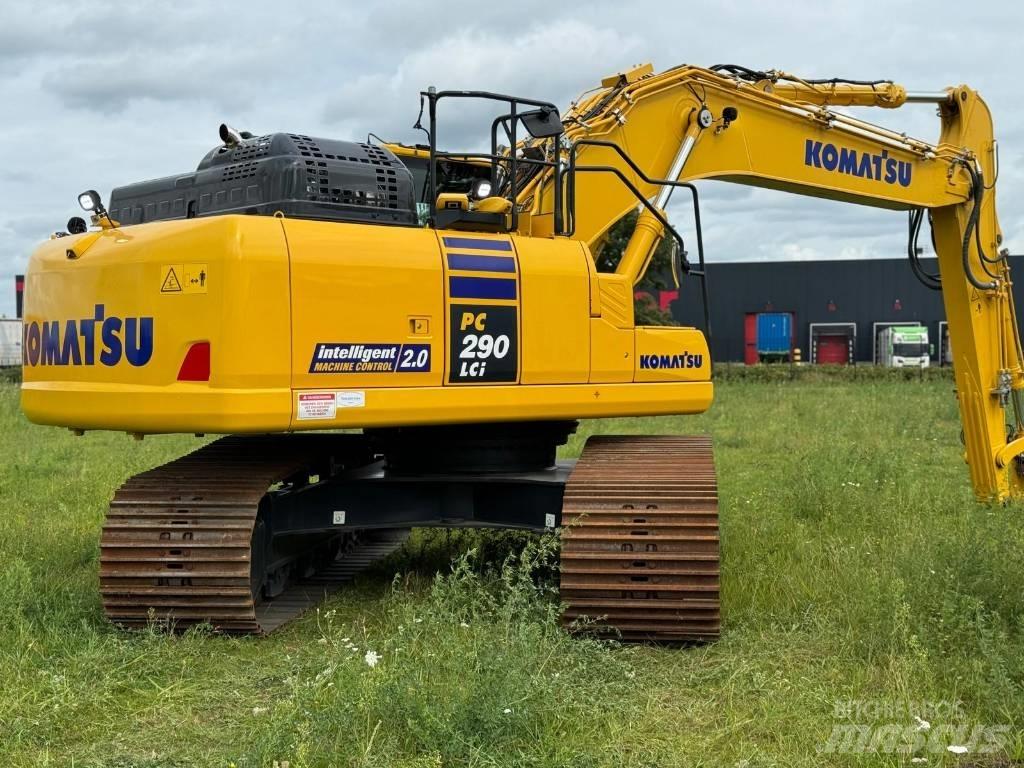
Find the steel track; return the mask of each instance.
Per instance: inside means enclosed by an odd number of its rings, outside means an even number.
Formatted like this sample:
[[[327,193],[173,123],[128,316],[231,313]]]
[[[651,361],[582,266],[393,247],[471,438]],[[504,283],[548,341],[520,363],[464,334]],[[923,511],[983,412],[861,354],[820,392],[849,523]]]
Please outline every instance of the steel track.
[[[562,514],[561,597],[565,607],[563,623],[571,629],[635,641],[693,642],[714,640],[720,633],[719,537],[717,489],[710,438],[701,436],[599,436],[590,438],[566,485]]]
[[[100,584],[103,606],[108,619],[121,626],[140,627],[155,621],[181,628],[207,622],[220,632],[266,634],[310,608],[378,559],[398,549],[408,534],[407,529],[366,532],[346,538],[341,558],[313,578],[297,580],[271,600],[261,600],[251,572],[253,535],[261,502],[270,487],[298,474],[322,468],[329,457],[327,436],[286,436],[226,437],[181,458],[129,479],[114,495],[101,535]]]
[[[408,534],[407,527],[345,535],[340,558],[311,578],[297,579],[271,600],[263,600],[253,576],[253,541],[267,489],[328,469],[339,435],[226,437],[179,459],[129,479],[114,495],[101,537],[100,584],[106,617],[121,626],[140,627],[156,621],[179,629],[205,622],[222,632],[259,635],[273,631],[335,591],[375,561],[398,549]],[[719,539],[716,483],[710,440],[705,437],[591,437],[566,484],[562,512],[561,594],[566,627],[629,640],[685,642],[713,640],[719,633]]]

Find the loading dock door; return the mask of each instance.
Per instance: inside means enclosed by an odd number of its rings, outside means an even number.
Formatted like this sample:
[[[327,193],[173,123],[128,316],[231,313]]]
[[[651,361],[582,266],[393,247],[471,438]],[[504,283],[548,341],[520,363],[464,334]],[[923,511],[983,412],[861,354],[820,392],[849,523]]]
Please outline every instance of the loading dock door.
[[[759,362],[757,347],[757,313],[748,313],[745,315],[744,334],[744,360],[746,365],[755,365]]]
[[[856,324],[852,322],[835,322],[833,323],[811,323],[809,327],[809,334],[811,346],[811,353],[810,360],[812,364],[853,365],[855,354],[857,330]]]
[[[822,334],[817,337],[816,363],[821,364],[845,365],[849,362],[850,348],[850,337],[845,334]]]

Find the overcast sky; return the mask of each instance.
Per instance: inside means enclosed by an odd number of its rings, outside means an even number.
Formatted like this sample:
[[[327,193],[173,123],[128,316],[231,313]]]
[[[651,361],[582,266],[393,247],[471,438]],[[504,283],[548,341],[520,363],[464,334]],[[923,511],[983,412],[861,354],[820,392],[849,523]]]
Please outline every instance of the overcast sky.
[[[107,199],[112,186],[189,171],[216,141],[221,121],[252,132],[292,131],[333,138],[362,139],[369,130],[389,139],[413,140],[419,90],[427,86],[504,91],[565,104],[609,74],[638,62],[651,61],[658,71],[679,64],[737,63],[757,69],[776,68],[815,78],[892,79],[914,90],[933,90],[964,82],[980,90],[993,109],[1000,146],[999,211],[1010,250],[1024,253],[1024,103],[1021,98],[1019,44],[1024,18],[1020,3],[860,0],[856,2],[756,3],[693,0],[665,3],[515,1],[507,3],[415,2],[186,2],[1,2],[0,15],[0,213],[0,314],[13,315],[13,274],[23,272],[33,246],[77,213],[76,193],[94,187]],[[711,182],[703,183],[706,252],[711,261],[902,257],[905,246],[905,215]],[[895,111],[870,111],[870,119],[931,141],[938,136],[934,107],[916,106]],[[468,124],[446,134],[448,142],[477,140],[487,127]]]

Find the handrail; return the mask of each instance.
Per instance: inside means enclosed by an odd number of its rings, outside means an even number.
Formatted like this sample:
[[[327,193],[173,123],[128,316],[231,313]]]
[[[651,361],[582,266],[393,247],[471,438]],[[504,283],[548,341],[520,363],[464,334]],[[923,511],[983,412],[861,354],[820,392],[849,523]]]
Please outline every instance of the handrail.
[[[618,177],[644,207],[652,214],[679,245],[683,273],[700,277],[705,334],[710,344],[711,332],[709,298],[699,205],[698,191],[692,183],[665,179],[652,179],[645,174],[620,146],[612,142],[596,139],[580,139],[570,146],[569,162],[566,174],[568,178],[566,208],[570,224],[563,234],[570,237],[575,233],[576,220],[575,176],[577,172],[592,172],[611,173]],[[699,270],[694,270],[687,260],[683,239],[660,210],[649,201],[623,173],[620,169],[613,166],[577,166],[577,149],[581,146],[599,146],[613,149],[622,159],[644,182],[653,186],[666,186],[689,189],[692,198],[698,251]],[[556,200],[562,191],[556,187]]]

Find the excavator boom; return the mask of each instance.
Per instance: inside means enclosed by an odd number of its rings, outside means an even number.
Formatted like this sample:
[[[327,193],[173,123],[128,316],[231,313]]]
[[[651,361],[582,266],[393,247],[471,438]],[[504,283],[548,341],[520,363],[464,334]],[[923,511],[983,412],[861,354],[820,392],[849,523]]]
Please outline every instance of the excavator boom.
[[[601,167],[610,172],[581,175],[574,185],[569,216],[572,235],[597,251],[610,226],[638,205],[637,192],[657,210],[644,210],[615,275],[599,275],[601,280],[637,282],[643,275],[655,247],[666,234],[661,217],[673,188],[658,181],[685,182],[713,179],[887,209],[910,211],[918,229],[925,214],[933,228],[940,275],[919,275],[931,287],[941,289],[947,315],[967,461],[978,498],[1003,501],[1024,493],[1024,478],[1018,458],[1024,450],[1024,415],[1021,411],[1022,358],[1009,272],[996,212],[994,186],[999,168],[990,110],[977,92],[963,85],[932,92],[914,92],[889,81],[804,80],[782,72],[759,72],[731,65],[710,69],[682,66],[657,75],[646,65],[605,79],[602,88],[575,103],[563,118],[566,129],[560,157],[578,172]],[[898,108],[910,103],[934,103],[942,123],[938,142],[929,143],[851,116],[843,107]],[[555,206],[554,173],[538,174],[517,200],[534,214],[528,219],[535,235],[545,233]]]

